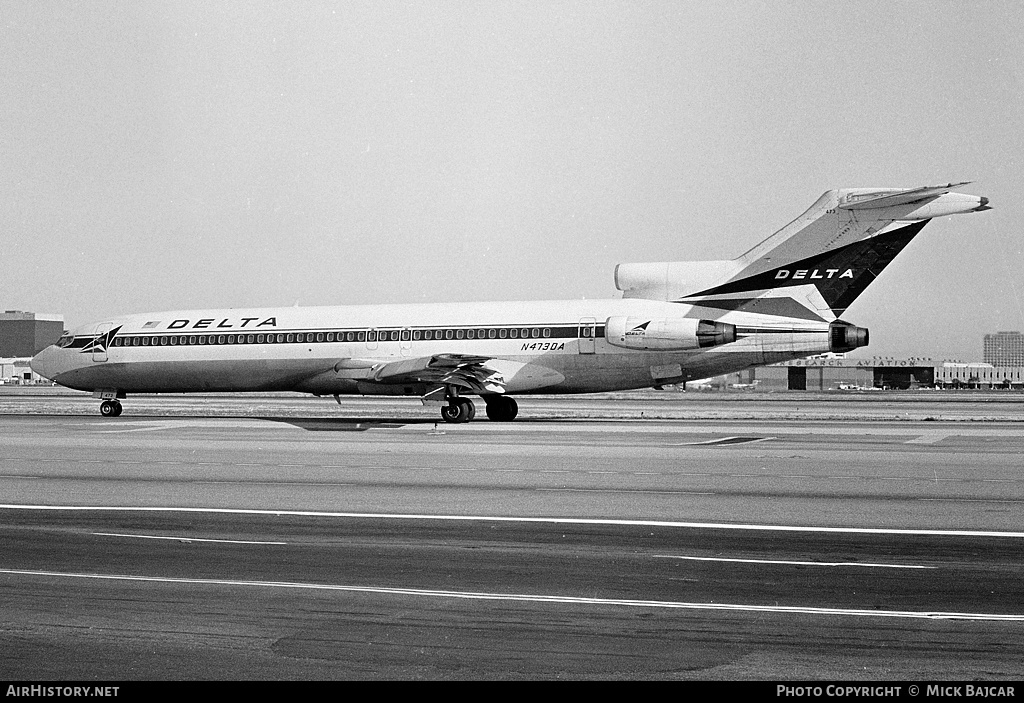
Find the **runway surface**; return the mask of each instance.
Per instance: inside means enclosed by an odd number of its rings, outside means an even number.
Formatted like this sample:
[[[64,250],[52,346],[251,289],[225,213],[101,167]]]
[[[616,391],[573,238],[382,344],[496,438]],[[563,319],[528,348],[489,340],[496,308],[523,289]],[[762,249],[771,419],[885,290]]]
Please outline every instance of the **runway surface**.
[[[1012,679],[1024,674],[1024,479],[1020,468],[1024,437],[1018,405],[983,406],[989,421],[946,419],[982,406],[953,402],[775,405],[757,398],[726,403],[649,403],[641,399],[522,399],[522,417],[514,423],[434,424],[433,414],[405,401],[368,400],[341,406],[295,399],[130,399],[120,419],[76,414],[92,400],[45,396],[0,400],[0,561],[0,654],[9,679],[309,678]]]

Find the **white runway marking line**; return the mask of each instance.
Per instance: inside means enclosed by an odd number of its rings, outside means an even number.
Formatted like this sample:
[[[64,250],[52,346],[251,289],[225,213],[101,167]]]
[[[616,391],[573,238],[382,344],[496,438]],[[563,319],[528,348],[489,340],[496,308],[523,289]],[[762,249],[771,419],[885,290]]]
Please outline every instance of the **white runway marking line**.
[[[308,486],[312,485],[319,486],[350,486],[355,484],[342,482],[319,482],[315,483],[299,481],[273,481],[221,480],[187,480],[184,482],[195,485],[248,485],[285,486],[289,485]]]
[[[279,423],[271,420],[258,418],[248,419],[216,418],[199,418],[195,419],[181,418],[182,419],[118,421],[107,421],[102,423],[101,427],[117,427],[121,429],[93,429],[96,434],[149,432],[172,429],[187,428],[205,428],[220,429],[224,428],[239,429],[281,429],[286,430],[293,429],[302,430],[299,427],[285,423]],[[79,426],[97,427],[95,423],[73,423]]]
[[[933,444],[949,437],[956,436],[956,433],[942,432],[925,433],[914,439],[906,441],[905,444]]]
[[[492,516],[468,515],[436,515],[409,513],[372,513],[308,511],[277,509],[205,508],[145,506],[63,506],[20,504],[0,504],[0,509],[19,510],[106,512],[224,514],[247,515],[396,520],[422,520],[572,525],[627,526],[756,531],[798,532],[844,534],[905,535],[949,537],[989,537],[1023,539],[1024,532],[976,530],[950,530],[769,525],[670,521],[660,520]]]
[[[1000,503],[1013,504],[1024,503],[1024,500],[1008,499],[981,499],[959,498],[917,498],[916,500],[924,502],[957,502],[980,503]]]
[[[686,610],[707,610],[788,614],[808,614],[833,616],[880,617],[924,619],[948,619],[982,621],[1024,622],[1024,615],[952,612],[932,612],[869,610],[849,608],[826,608],[803,606],[776,606],[616,599],[551,595],[451,591],[409,588],[382,587],[286,582],[135,576],[0,569],[0,574],[84,579],[186,584],[193,585],[272,588],[346,592],[472,600],[548,603],[586,605],[637,607]]]
[[[858,567],[885,568],[914,569],[934,569],[939,568],[934,566],[887,564],[852,562],[826,562],[804,561],[772,560],[704,557],[669,555],[652,555],[653,558],[659,558],[702,561],[747,563],[810,566],[837,567],[849,566]]]
[[[712,496],[717,494],[709,492],[658,490],[628,489],[591,489],[569,488],[541,488],[532,489],[541,492],[574,492],[579,493],[583,492],[596,493],[615,493],[638,494],[675,495],[704,496]]]
[[[185,536],[166,536],[146,535],[115,533],[90,533],[95,536],[101,536],[145,539],[164,540],[184,542],[206,542],[219,543],[242,544],[271,545],[287,545],[287,542],[273,541],[261,541],[231,540],[204,538],[189,537]]]
[[[714,446],[718,445],[729,446],[734,446],[750,444],[775,439],[775,437],[757,437],[729,436],[714,439],[696,442],[674,443],[670,443],[666,446]]]

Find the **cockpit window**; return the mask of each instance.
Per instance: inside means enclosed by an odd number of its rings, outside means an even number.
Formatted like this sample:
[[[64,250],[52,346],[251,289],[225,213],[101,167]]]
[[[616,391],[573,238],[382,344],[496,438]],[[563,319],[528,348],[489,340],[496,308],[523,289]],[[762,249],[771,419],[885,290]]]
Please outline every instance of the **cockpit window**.
[[[56,343],[57,348],[65,348],[71,345],[74,339],[72,335],[68,334],[64,334]]]

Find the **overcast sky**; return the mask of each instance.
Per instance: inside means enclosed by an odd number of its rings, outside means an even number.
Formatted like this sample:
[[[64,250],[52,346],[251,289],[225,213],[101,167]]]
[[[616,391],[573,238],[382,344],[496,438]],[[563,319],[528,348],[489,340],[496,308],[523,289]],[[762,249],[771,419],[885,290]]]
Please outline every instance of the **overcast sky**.
[[[935,219],[850,309],[845,319],[871,329],[872,346],[858,354],[980,359],[983,333],[1024,328],[1024,49],[1024,6],[1019,1],[623,2],[189,2],[0,0],[0,308],[63,314],[69,327],[123,313],[184,308],[617,297],[611,273],[619,262],[733,258],[793,219],[828,188],[906,187],[973,179],[962,191],[990,197],[990,212]]]

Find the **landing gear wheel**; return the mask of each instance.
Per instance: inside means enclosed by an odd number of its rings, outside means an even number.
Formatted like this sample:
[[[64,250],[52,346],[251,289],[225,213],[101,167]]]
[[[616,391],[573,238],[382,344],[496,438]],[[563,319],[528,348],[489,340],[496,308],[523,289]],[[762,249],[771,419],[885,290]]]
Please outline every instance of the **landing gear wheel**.
[[[112,401],[108,400],[102,402],[100,406],[100,414],[105,417],[116,417],[121,415],[123,409],[120,403],[116,400]]]
[[[441,413],[443,420],[449,423],[464,423],[469,421],[475,414],[475,408],[471,401],[464,399],[453,399],[449,405],[442,406]]]
[[[506,422],[514,420],[518,412],[518,407],[517,402],[512,398],[503,396],[499,396],[487,402],[486,411],[488,418],[493,421]]]

